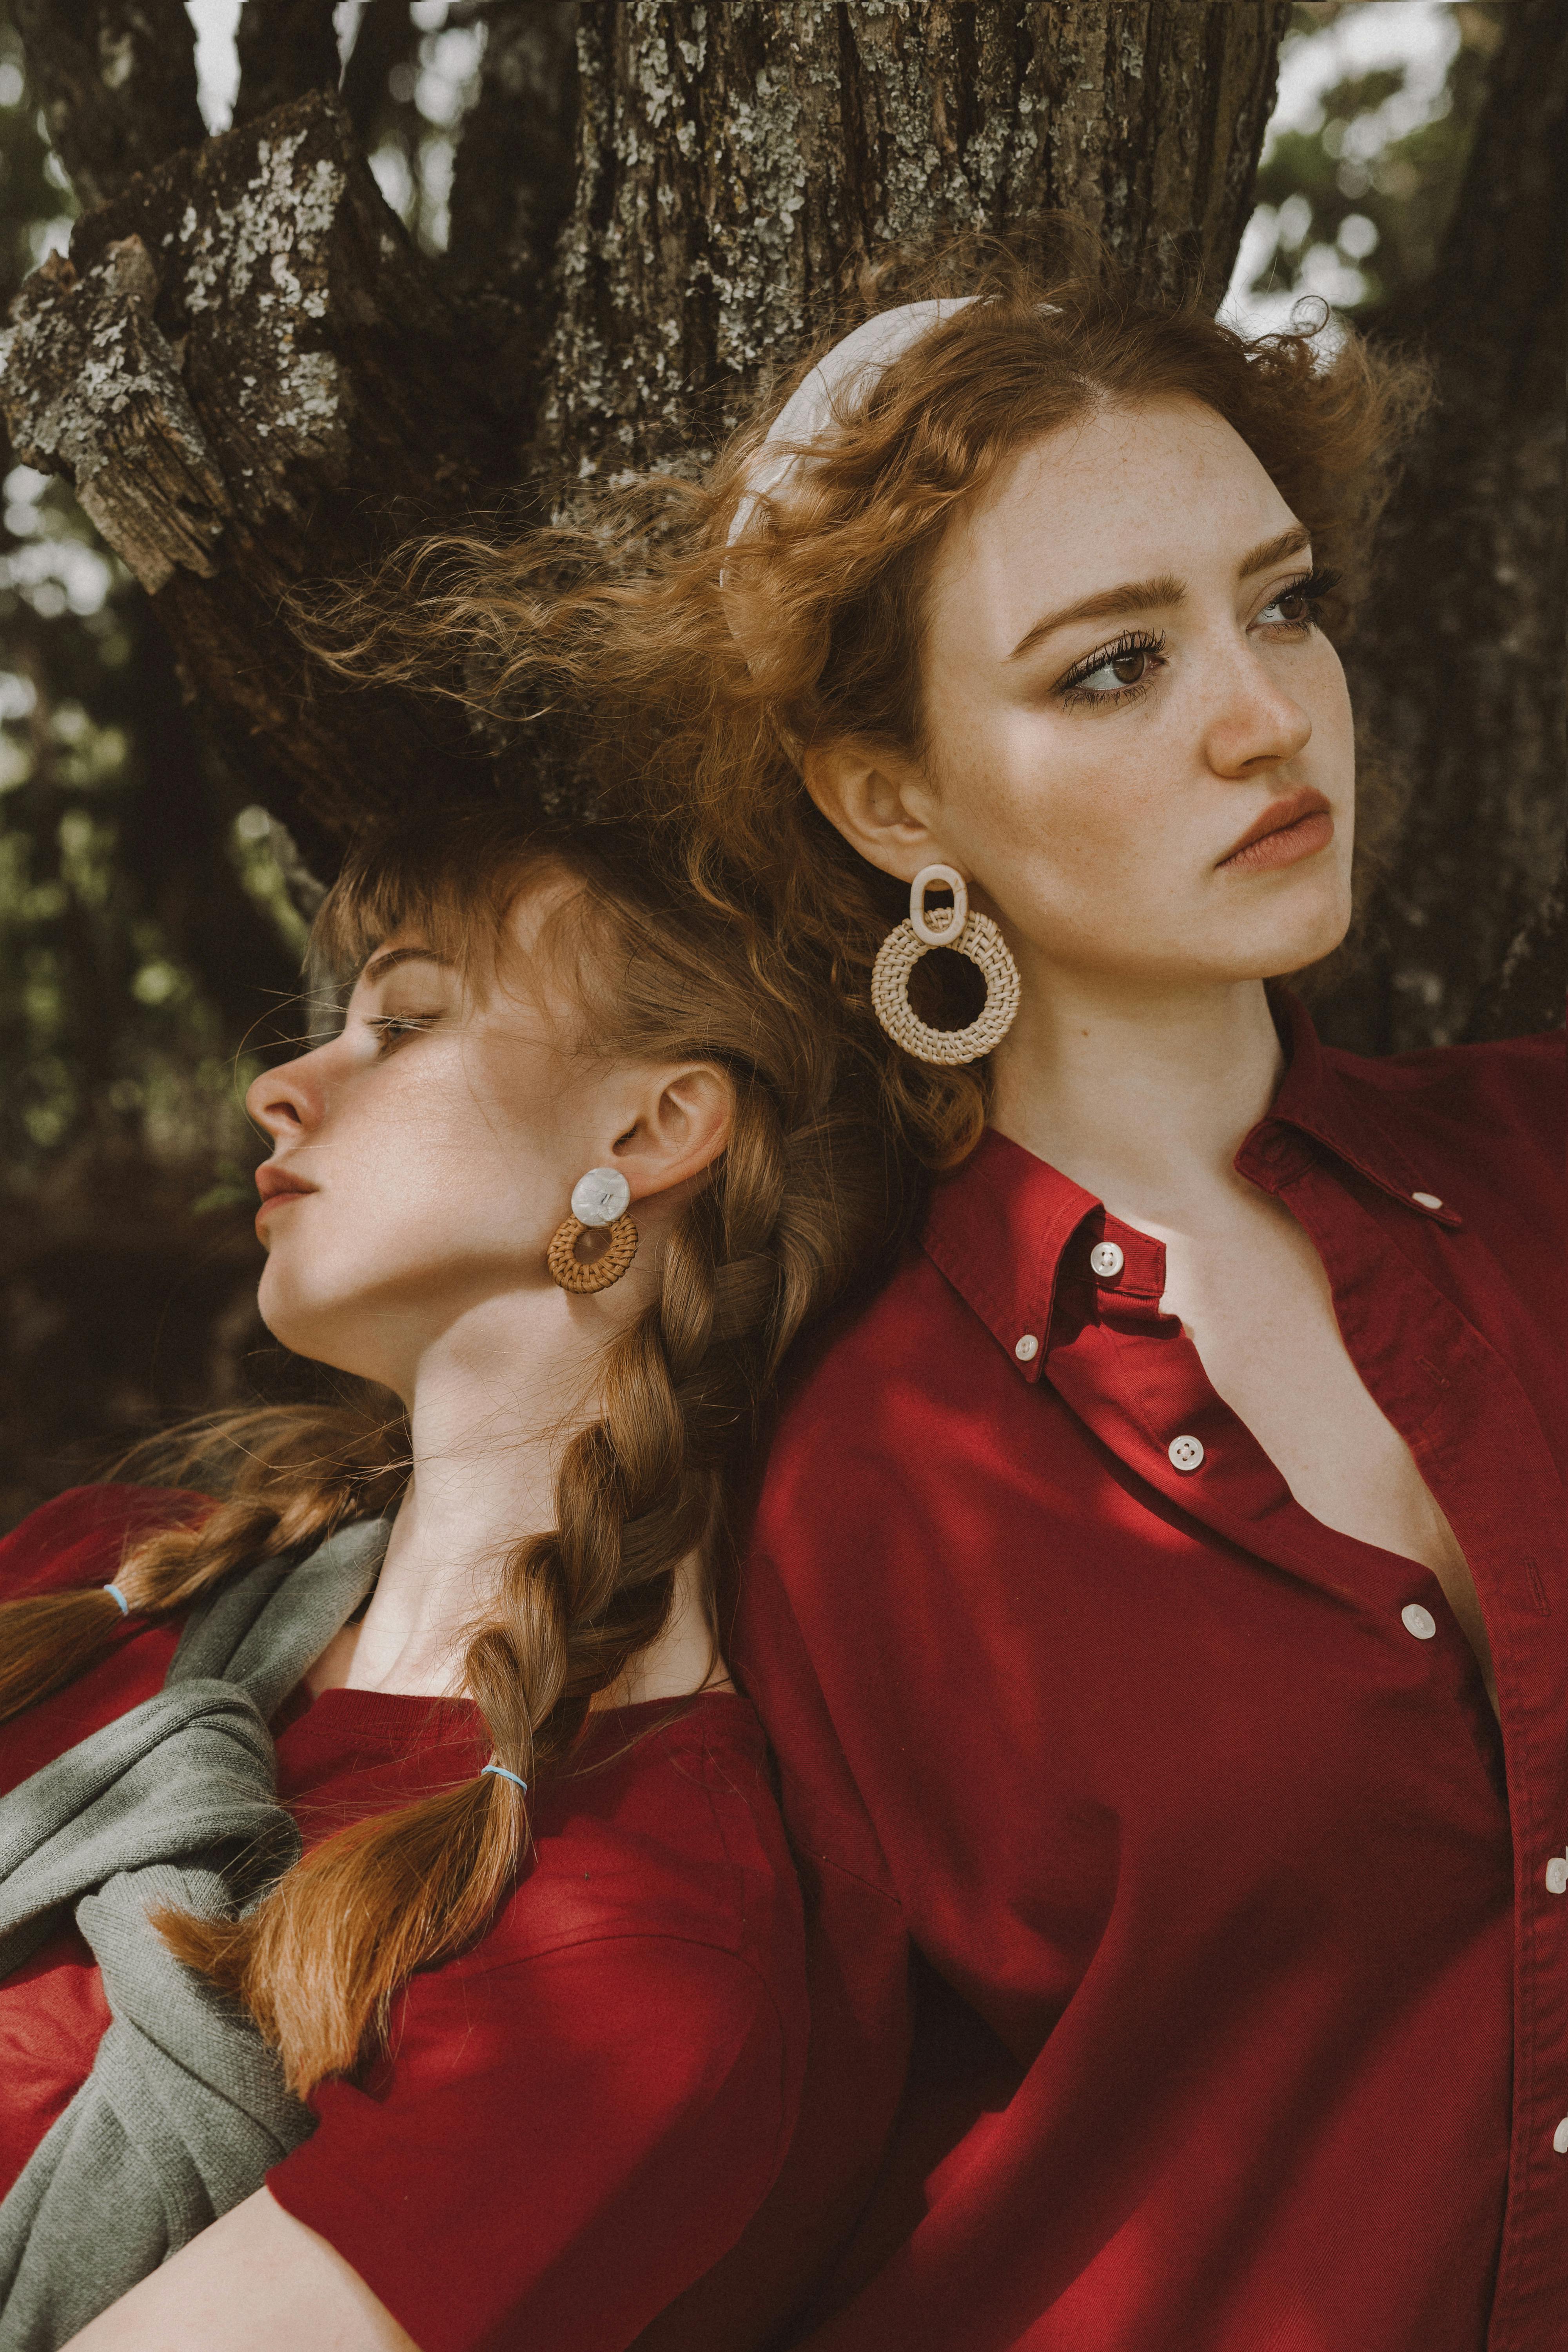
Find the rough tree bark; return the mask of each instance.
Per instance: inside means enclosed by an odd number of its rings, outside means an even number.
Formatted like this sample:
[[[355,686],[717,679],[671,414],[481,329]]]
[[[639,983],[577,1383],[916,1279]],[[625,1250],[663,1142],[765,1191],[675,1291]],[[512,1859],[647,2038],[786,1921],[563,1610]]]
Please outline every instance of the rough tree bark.
[[[1374,332],[1426,350],[1435,364],[1438,405],[1385,522],[1381,579],[1346,661],[1358,711],[1399,758],[1413,788],[1407,820],[1372,913],[1373,957],[1324,1010],[1341,1041],[1376,1052],[1545,1027],[1563,1017],[1562,861],[1564,815],[1563,667],[1564,264],[1568,249],[1568,14],[1558,0],[1517,0],[1491,71],[1486,105],[1439,266],[1422,300],[1374,323]]]
[[[1240,237],[1289,7],[1185,0],[462,0],[452,13],[489,27],[482,85],[458,154],[448,254],[416,253],[363,161],[389,60],[409,54],[404,0],[372,0],[338,99],[320,8],[246,0],[240,126],[201,141],[184,13],[174,0],[15,0],[59,149],[89,204],[66,263],[38,272],[20,298],[0,391],[18,454],[71,476],[100,527],[149,586],[204,725],[240,788],[280,814],[324,871],[335,835],[368,809],[439,789],[478,752],[394,700],[338,694],[305,667],[277,611],[291,584],[353,567],[396,531],[521,490],[523,508],[559,505],[583,476],[689,460],[766,373],[833,322],[848,277],[891,243],[976,229],[1023,235],[1058,206],[1088,219],[1152,290],[1194,281],[1217,300]],[[1332,1033],[1373,1046],[1423,1040],[1550,1003],[1550,951],[1524,941],[1490,1013],[1477,1005],[1540,895],[1561,761],[1548,678],[1555,667],[1552,432],[1560,420],[1563,12],[1555,0],[1519,0],[1444,269],[1417,331],[1439,355],[1446,402],[1395,517],[1386,584],[1354,656],[1362,701],[1415,764],[1420,792],[1384,905],[1377,975],[1330,1008]]]
[[[84,509],[154,599],[204,721],[254,796],[268,801],[326,859],[331,848],[322,831],[419,790],[424,768],[444,751],[437,721],[371,697],[317,693],[278,609],[279,596],[303,578],[361,563],[391,531],[499,489],[512,478],[518,404],[495,369],[484,319],[453,301],[386,208],[335,96],[299,99],[250,125],[174,154],[77,223],[70,260],[52,259],[27,282],[15,306],[4,383],[11,442],[24,462],[69,473]]]
[[[710,7],[700,0],[596,0],[582,15],[577,199],[560,247],[561,310],[552,343],[544,439],[563,475],[689,459],[693,386],[717,394],[707,415],[722,431],[763,371],[834,324],[847,272],[895,243],[971,230],[1025,236],[1052,210],[1068,209],[1106,236],[1145,290],[1167,292],[1195,280],[1217,303],[1235,261],[1289,9],[1154,4],[836,5],[828,0]]]
[[[312,681],[276,612],[281,591],[354,565],[395,530],[528,485],[547,503],[584,470],[664,462],[683,450],[697,406],[721,413],[832,317],[847,269],[888,240],[973,227],[1019,230],[1065,203],[1100,226],[1152,287],[1196,275],[1217,299],[1238,241],[1288,10],[1156,0],[1076,5],[872,0],[859,5],[591,0],[576,13],[542,0],[491,8],[483,85],[458,160],[451,252],[439,263],[416,253],[374,184],[342,103],[321,90],[321,26],[289,0],[247,0],[242,87],[284,101],[224,136],[192,146],[184,100],[165,109],[161,137],[135,110],[142,177],[90,185],[111,197],[78,224],[69,261],[37,273],[19,299],[1,388],[15,446],[28,463],[69,473],[100,528],[148,587],[224,760],[326,862],[326,830],[431,786],[463,752],[432,719]],[[44,87],[64,89],[81,50],[78,0],[29,0],[28,57]],[[391,12],[366,18],[384,42]]]

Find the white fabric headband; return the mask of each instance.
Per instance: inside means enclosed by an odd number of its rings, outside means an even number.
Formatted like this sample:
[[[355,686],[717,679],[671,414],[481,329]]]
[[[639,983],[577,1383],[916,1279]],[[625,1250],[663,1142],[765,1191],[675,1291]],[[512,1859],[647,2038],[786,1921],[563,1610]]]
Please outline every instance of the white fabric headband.
[[[969,306],[977,297],[936,298],[903,305],[873,316],[837,343],[791,395],[765,436],[725,541],[731,546],[748,526],[761,499],[776,496],[801,462],[801,450],[820,437],[870,393],[885,369],[932,329]]]

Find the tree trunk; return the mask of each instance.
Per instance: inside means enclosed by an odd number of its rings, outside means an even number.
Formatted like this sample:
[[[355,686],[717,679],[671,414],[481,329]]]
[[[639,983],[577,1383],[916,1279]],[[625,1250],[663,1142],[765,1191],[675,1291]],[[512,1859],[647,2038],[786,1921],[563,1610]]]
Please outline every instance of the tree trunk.
[[[181,0],[14,0],[13,14],[55,147],[85,208],[119,194],[132,177],[181,147],[199,143],[205,134],[197,101],[193,27]]]
[[[847,275],[890,242],[974,229],[1026,234],[1058,205],[1089,221],[1152,289],[1195,280],[1217,300],[1242,230],[1289,6],[925,0],[584,0],[574,70],[570,12],[548,0],[493,8],[483,83],[456,166],[452,252],[439,262],[416,253],[374,184],[342,103],[318,87],[328,67],[320,22],[289,0],[247,0],[243,102],[283,101],[224,136],[193,146],[194,72],[175,42],[168,86],[115,111],[84,79],[80,0],[25,0],[24,35],[40,87],[61,93],[59,142],[91,203],[65,263],[37,272],[20,296],[0,394],[18,455],[70,476],[99,527],[152,593],[204,724],[240,788],[280,814],[324,871],[338,834],[368,811],[441,788],[479,756],[426,712],[335,689],[304,664],[277,609],[300,581],[352,570],[397,532],[521,487],[549,503],[583,474],[686,461],[696,435],[721,428],[758,378],[832,322]],[[367,126],[375,104],[350,66],[344,96]],[[151,0],[92,0],[103,19],[148,10]],[[392,13],[378,0],[361,28],[385,41]],[[134,153],[141,178],[101,162]]]
[[[167,160],[77,223],[70,261],[51,260],[26,283],[14,308],[2,389],[12,442],[23,462],[70,474],[83,508],[153,598],[206,730],[252,798],[264,800],[327,861],[332,853],[325,833],[416,794],[454,748],[437,718],[312,679],[278,604],[301,580],[353,571],[390,534],[501,488],[510,478],[520,400],[492,361],[489,320],[450,297],[384,203],[336,97],[318,93]]]
[[[1417,310],[1377,322],[1383,334],[1426,348],[1435,363],[1438,404],[1385,522],[1379,582],[1346,663],[1360,718],[1397,757],[1413,789],[1407,818],[1372,913],[1373,956],[1322,1010],[1335,1039],[1373,1053],[1542,1028],[1563,1018],[1562,858],[1563,815],[1563,362],[1568,14],[1558,0],[1516,0],[1491,74],[1488,98],[1440,264]]]
[[[560,247],[561,308],[552,344],[544,438],[564,482],[585,472],[696,462],[692,389],[710,394],[700,413],[710,436],[725,432],[762,374],[834,326],[849,275],[895,245],[974,231],[1026,237],[1055,209],[1071,212],[1104,236],[1146,291],[1165,293],[1194,282],[1217,304],[1239,245],[1289,8],[1184,5],[1184,0],[1079,0],[1079,5],[831,5],[831,0],[742,0],[720,10],[697,0],[593,0],[582,11],[577,199]]]
[[[353,569],[400,532],[519,491],[523,513],[569,502],[576,480],[700,460],[763,378],[833,325],[855,274],[893,247],[976,231],[1029,239],[1058,208],[1096,228],[1150,291],[1194,283],[1216,300],[1243,227],[1288,8],[1177,0],[493,0],[482,84],[457,158],[448,255],[416,253],[364,165],[391,63],[410,56],[405,0],[371,0],[338,101],[324,12],[291,0],[246,0],[239,128],[201,142],[187,19],[176,0],[15,0],[58,148],[89,205],[71,248],[23,289],[0,390],[19,456],[70,475],[99,527],[150,588],[230,791],[268,803],[326,872],[339,835],[368,811],[457,786],[482,757],[446,719],[388,697],[342,694],[303,660],[278,609],[290,587]],[[1373,912],[1373,960],[1323,1007],[1329,1034],[1373,1051],[1541,1024],[1561,1010],[1561,895],[1547,902],[1561,818],[1561,471],[1566,16],[1555,0],[1517,0],[1442,265],[1418,313],[1381,326],[1432,351],[1442,402],[1390,517],[1384,575],[1348,660],[1359,709],[1412,776],[1411,812]]]

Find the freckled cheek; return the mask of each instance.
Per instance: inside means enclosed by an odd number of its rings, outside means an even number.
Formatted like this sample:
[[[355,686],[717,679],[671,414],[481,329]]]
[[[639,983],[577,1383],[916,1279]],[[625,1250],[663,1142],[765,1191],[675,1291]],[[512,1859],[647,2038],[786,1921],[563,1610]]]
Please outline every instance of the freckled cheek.
[[[1345,676],[1337,653],[1326,638],[1316,637],[1307,650],[1299,698],[1311,723],[1311,735],[1303,758],[1303,766],[1312,783],[1325,793],[1337,811],[1349,808],[1354,791],[1354,720]]]
[[[1020,726],[994,742],[990,761],[965,779],[963,831],[968,835],[973,870],[1004,910],[1022,894],[1038,904],[1066,890],[1076,898],[1124,889],[1147,866],[1157,866],[1165,854],[1163,844],[1174,818],[1168,767],[1156,757],[1113,758],[1089,740],[1060,741],[1058,730]],[[1085,731],[1106,721],[1089,718],[1083,721]]]
[[[416,1232],[422,1221],[433,1235],[512,1223],[540,1188],[541,1173],[527,1134],[505,1115],[505,1107],[483,1103],[461,1069],[409,1073],[399,1091],[373,1104],[345,1106],[343,1116],[325,1134],[321,1172],[335,1236],[343,1246],[357,1248],[362,1234],[374,1248],[376,1233]]]

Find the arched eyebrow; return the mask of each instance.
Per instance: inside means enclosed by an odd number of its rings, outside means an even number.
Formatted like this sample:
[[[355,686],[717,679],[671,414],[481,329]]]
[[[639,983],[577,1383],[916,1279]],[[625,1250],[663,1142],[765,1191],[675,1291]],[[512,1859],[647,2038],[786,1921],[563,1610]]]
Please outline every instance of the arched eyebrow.
[[[1187,593],[1185,583],[1172,573],[1105,590],[1043,617],[1033,625],[1015,647],[1007,659],[1017,661],[1048,636],[1068,625],[1088,621],[1114,620],[1182,604]],[[1293,555],[1308,551],[1311,536],[1305,527],[1298,523],[1247,553],[1237,569],[1237,581],[1243,583]]]
[[[409,946],[385,950],[371,958],[360,974],[362,981],[374,983],[398,965],[414,961],[426,961],[447,970],[453,969],[448,960],[437,955],[434,950],[419,946]]]

